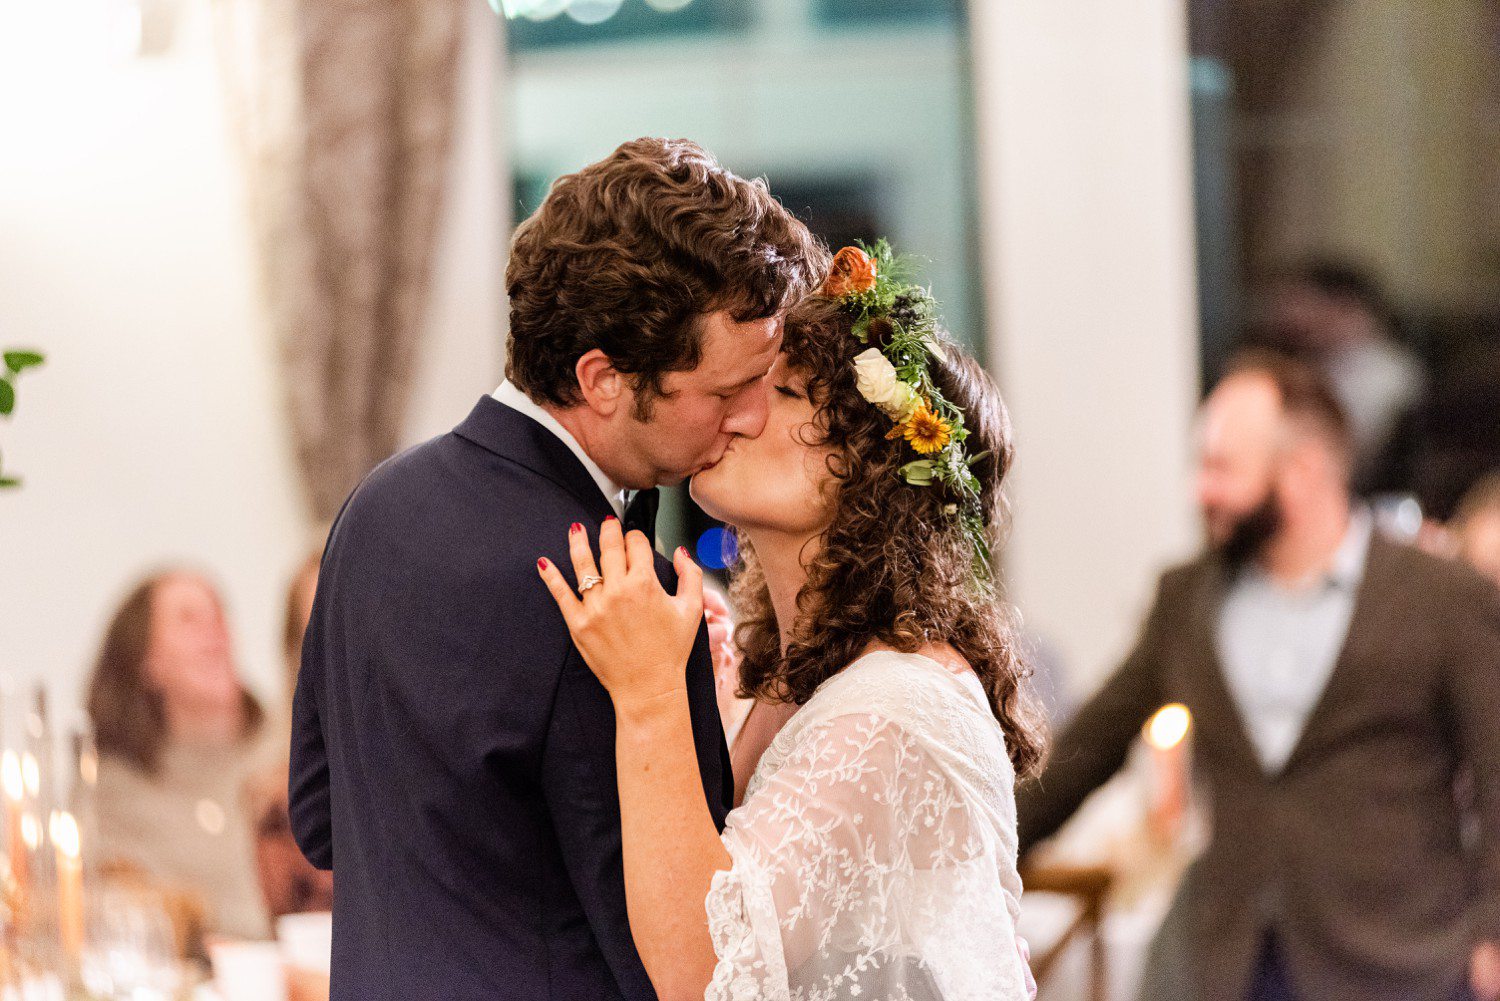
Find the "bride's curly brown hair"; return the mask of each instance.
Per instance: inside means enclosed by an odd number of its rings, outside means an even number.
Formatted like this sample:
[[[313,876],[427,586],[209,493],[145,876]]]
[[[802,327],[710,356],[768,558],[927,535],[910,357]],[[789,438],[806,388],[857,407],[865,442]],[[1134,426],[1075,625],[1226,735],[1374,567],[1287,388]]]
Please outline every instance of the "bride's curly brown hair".
[[[973,547],[958,519],[943,510],[954,501],[939,484],[923,488],[906,484],[896,470],[911,459],[903,442],[886,439],[893,421],[859,394],[852,358],[867,347],[852,336],[852,319],[831,299],[814,295],[794,308],[786,319],[783,351],[790,366],[806,377],[816,416],[804,435],[807,445],[828,450],[833,483],[829,507],[833,517],[807,567],[807,580],[797,599],[798,617],[784,652],[765,579],[749,538],[738,533],[740,561],[731,590],[739,618],[735,638],[741,650],[741,697],[804,705],[822,683],[858,658],[873,640],[909,654],[930,643],[948,643],[967,660],[983,684],[1018,775],[1033,773],[1043,753],[1042,729],[1020,652],[1015,613],[997,591],[977,585]],[[972,465],[993,550],[998,552],[999,529],[1007,511],[1001,485],[1014,457],[1009,416],[992,381],[970,355],[944,336],[941,342],[946,361],[932,360],[930,372],[938,391],[965,413],[968,455],[987,454]],[[882,332],[879,320],[870,329],[877,341]]]

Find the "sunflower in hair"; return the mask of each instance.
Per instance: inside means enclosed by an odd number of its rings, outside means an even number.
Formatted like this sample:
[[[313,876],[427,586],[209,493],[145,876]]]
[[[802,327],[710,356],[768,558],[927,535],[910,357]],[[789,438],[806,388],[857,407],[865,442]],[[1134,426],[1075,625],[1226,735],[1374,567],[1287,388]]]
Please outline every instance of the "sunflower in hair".
[[[952,436],[952,426],[932,410],[926,401],[922,401],[906,421],[895,429],[895,433],[904,438],[916,452],[925,455],[934,455],[942,452],[948,445]]]

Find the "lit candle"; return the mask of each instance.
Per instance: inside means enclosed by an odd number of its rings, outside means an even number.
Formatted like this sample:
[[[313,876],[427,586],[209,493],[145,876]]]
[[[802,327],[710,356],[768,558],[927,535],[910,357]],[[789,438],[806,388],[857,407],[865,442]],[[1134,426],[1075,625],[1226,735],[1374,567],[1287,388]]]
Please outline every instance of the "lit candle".
[[[71,812],[55,812],[51,820],[51,839],[55,847],[58,876],[59,910],[59,931],[65,954],[75,963],[79,958],[83,942],[84,924],[81,840],[79,825]]]
[[[1188,795],[1188,768],[1186,739],[1192,727],[1191,711],[1182,704],[1170,704],[1158,711],[1146,725],[1144,736],[1152,751],[1154,778],[1154,792],[1150,820],[1155,833],[1168,841],[1176,835],[1186,814]]]
[[[6,804],[6,843],[15,897],[13,901],[17,925],[24,925],[27,912],[30,878],[29,854],[25,832],[25,786],[21,759],[14,750],[6,750],[0,758],[0,783],[3,787]]]
[[[34,800],[40,798],[40,779],[41,771],[38,760],[32,753],[25,753],[21,759],[21,772],[24,783],[25,794]]]

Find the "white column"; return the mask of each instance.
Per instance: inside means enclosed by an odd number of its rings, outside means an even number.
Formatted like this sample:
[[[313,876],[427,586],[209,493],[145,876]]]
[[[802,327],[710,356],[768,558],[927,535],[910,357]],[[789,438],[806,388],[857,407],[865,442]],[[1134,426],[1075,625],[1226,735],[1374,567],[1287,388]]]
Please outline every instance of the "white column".
[[[1187,53],[1184,0],[979,0],[972,5],[983,252],[991,362],[1014,419],[1019,456],[1011,491],[1016,524],[1004,554],[1013,594],[1030,628],[1062,656],[1068,686],[1076,695],[1090,690],[1124,653],[1146,606],[1158,570],[1191,550],[1197,533],[1190,489],[1190,424],[1197,384]]]

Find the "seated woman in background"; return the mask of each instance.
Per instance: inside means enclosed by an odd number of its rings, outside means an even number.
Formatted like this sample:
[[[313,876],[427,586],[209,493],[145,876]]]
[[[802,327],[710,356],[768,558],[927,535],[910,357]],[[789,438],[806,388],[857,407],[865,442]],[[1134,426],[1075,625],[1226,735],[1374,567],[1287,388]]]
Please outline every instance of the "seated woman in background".
[[[95,806],[103,864],[135,870],[166,888],[195,894],[203,906],[207,932],[243,938],[268,937],[269,919],[256,875],[251,825],[244,794],[247,779],[265,768],[269,758],[264,711],[238,678],[219,592],[202,575],[178,568],[153,575],[135,587],[110,621],[91,681],[88,704],[100,758]]]
[[[255,777],[247,793],[255,839],[256,862],[265,899],[272,919],[288,914],[332,910],[332,873],[318,870],[307,861],[296,844],[291,830],[288,803],[288,750],[291,738],[284,721],[277,733],[279,759]],[[316,591],[321,554],[320,549],[305,560],[290,584],[287,596],[284,629],[285,684],[288,711],[300,667],[302,642],[311,613],[312,603]]]
[[[290,583],[286,598],[283,640],[285,694],[288,717],[300,670],[303,638],[310,620],[318,583],[322,552],[320,547],[306,557]]]

